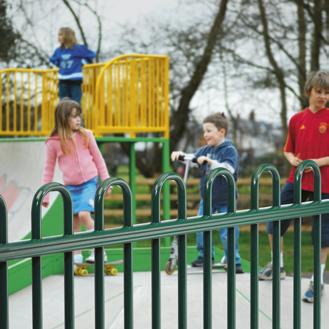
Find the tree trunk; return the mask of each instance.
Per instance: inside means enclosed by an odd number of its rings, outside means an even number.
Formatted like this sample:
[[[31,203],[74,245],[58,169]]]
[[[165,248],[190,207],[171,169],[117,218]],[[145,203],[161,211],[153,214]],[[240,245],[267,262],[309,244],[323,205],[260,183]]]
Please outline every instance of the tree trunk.
[[[314,4],[313,21],[314,26],[312,42],[311,49],[311,71],[314,71],[319,70],[320,66],[320,51],[322,35],[322,26],[323,28],[322,19],[322,0],[314,0]]]
[[[222,0],[219,4],[218,10],[207,38],[207,42],[203,53],[199,61],[196,66],[191,78],[187,85],[182,90],[179,104],[177,110],[173,112],[171,122],[173,122],[173,126],[171,132],[171,137],[170,141],[171,149],[175,149],[178,143],[182,137],[186,129],[186,125],[189,117],[190,110],[189,106],[191,101],[202,81],[206,73],[211,60],[214,48],[218,39],[221,35],[221,31],[226,12],[228,0]]]
[[[258,0],[258,5],[260,14],[261,22],[263,29],[263,39],[264,41],[266,54],[271,65],[279,87],[281,104],[281,110],[280,115],[283,132],[285,135],[287,132],[287,111],[286,90],[286,86],[284,76],[284,72],[277,62],[273,54],[271,47],[271,38],[269,33],[268,24],[265,8],[262,0]]]
[[[304,9],[304,0],[296,0],[297,9],[297,13],[298,35],[298,52],[299,50],[298,59],[299,68],[298,75],[298,83],[299,91],[300,99],[299,97],[301,108],[305,108],[307,105],[307,100],[304,96],[304,87],[306,79],[306,25]]]

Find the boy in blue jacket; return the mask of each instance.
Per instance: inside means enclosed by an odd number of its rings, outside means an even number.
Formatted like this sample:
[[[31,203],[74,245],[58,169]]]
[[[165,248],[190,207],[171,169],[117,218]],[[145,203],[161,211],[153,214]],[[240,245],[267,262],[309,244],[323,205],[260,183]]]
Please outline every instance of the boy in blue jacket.
[[[200,167],[201,172],[200,187],[200,204],[198,212],[199,216],[203,215],[203,203],[205,188],[205,182],[207,173],[211,170],[220,167],[225,168],[231,172],[236,180],[237,179],[238,165],[238,153],[232,142],[226,139],[228,128],[228,121],[223,113],[216,113],[206,117],[203,121],[203,128],[206,145],[197,150],[194,155]],[[212,196],[212,213],[226,213],[228,208],[228,185],[224,177],[218,176],[214,182]],[[197,232],[197,249],[199,253],[198,258],[190,264],[194,267],[203,267],[204,253],[203,232]],[[238,245],[239,230],[236,226],[236,243],[235,247],[236,251],[236,273],[243,273]],[[219,232],[220,238],[224,248],[224,263],[227,263],[227,258],[228,254],[227,247],[227,228],[222,228]],[[185,155],[182,151],[174,151],[171,155],[172,162],[178,160],[180,156]],[[213,262],[214,260],[214,249],[213,251]]]
[[[67,97],[79,103],[81,102],[82,92],[81,88],[83,76],[82,69],[83,65],[87,63],[91,63],[95,57],[95,53],[83,45],[76,44],[77,42],[74,31],[70,28],[66,27],[62,27],[59,31],[58,36],[58,40],[60,44],[60,47],[56,48],[53,55],[49,58],[52,63],[59,68],[59,98],[62,99]]]

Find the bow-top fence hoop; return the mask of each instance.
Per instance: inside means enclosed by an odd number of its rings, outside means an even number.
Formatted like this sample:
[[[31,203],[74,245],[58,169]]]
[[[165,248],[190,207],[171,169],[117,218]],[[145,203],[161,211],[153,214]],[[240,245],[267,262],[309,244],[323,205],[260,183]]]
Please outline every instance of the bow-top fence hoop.
[[[132,192],[127,182],[120,178],[113,177],[105,180],[102,183],[97,189],[95,197],[95,231],[104,231],[104,196],[112,187],[117,186],[121,188],[123,195],[123,203],[124,227],[132,227]],[[124,244],[124,319],[125,325],[124,327],[128,329],[133,328],[133,266],[132,245],[131,241]],[[100,329],[105,328],[105,314],[104,281],[103,269],[104,257],[104,246],[95,248],[95,328]],[[109,234],[111,234],[111,230],[109,230]]]
[[[160,209],[161,193],[166,182],[173,181],[176,183],[178,196],[178,221],[182,221],[186,220],[186,187],[182,178],[177,173],[164,173],[158,177],[153,186],[152,191],[152,223],[156,224],[160,222]],[[160,239],[152,239],[152,328],[161,328],[161,300],[160,277]],[[178,236],[178,288],[179,292],[178,299],[178,321],[181,328],[186,328],[186,271],[186,235],[184,234]]]
[[[203,214],[206,218],[205,219],[211,218],[212,212],[212,191],[214,182],[217,177],[222,176],[226,179],[228,186],[228,213],[234,213],[236,210],[236,183],[234,177],[231,172],[224,168],[216,168],[208,173],[206,178],[205,191],[204,210]],[[228,282],[227,296],[228,300],[227,313],[227,320],[228,327],[234,329],[235,325],[236,302],[235,293],[235,227],[233,226],[228,227],[228,243],[227,247],[228,251],[228,259],[227,261],[228,267],[227,284]],[[212,298],[212,283],[211,276],[212,272],[211,268],[212,260],[212,236],[210,231],[205,231],[204,234],[204,310],[204,328],[211,328]]]
[[[161,194],[163,187],[166,182],[172,181],[176,182],[178,190],[177,189],[178,197],[178,220],[182,219],[186,219],[186,187],[182,178],[178,174],[174,173],[164,173],[157,178],[153,186],[152,191],[152,223],[160,223],[160,208]]]
[[[120,178],[113,177],[105,180],[101,184],[96,191],[95,200],[95,230],[100,230],[100,231],[104,229],[104,197],[108,190],[115,186],[119,186],[123,193],[123,204],[124,222],[124,226],[132,226],[132,193],[128,183],[124,180]]]
[[[321,176],[320,169],[316,162],[312,160],[305,160],[296,168],[294,180],[294,199],[295,203],[301,203],[302,177],[304,172],[308,170],[312,170],[313,171],[314,179],[314,202],[322,200],[321,199]]]
[[[8,296],[8,265],[7,261],[2,261],[0,264],[0,301],[1,299],[0,308],[0,320],[1,318],[0,328],[7,329],[9,326],[9,319]],[[8,241],[8,228],[7,213],[7,209],[6,202],[0,194],[0,244],[6,245]]]
[[[72,235],[73,231],[73,223],[72,202],[70,194],[63,184],[53,182],[41,186],[35,194],[32,203],[31,217],[32,235],[32,240],[41,240],[42,201],[48,192],[59,192],[63,200],[64,216],[64,235]],[[72,251],[64,252],[64,271],[65,317],[65,328],[74,328],[74,294],[72,293],[74,289],[73,282],[73,266]],[[33,328],[42,328],[42,283],[41,260],[41,256],[32,256],[32,288]]]
[[[250,291],[252,303],[250,305],[250,327],[257,329],[259,328],[259,320],[258,316],[259,310],[258,268],[259,264],[259,227],[257,223],[251,225],[251,241],[250,256],[251,264]],[[265,173],[270,173],[272,178],[272,209],[279,208],[281,203],[280,198],[280,176],[278,170],[271,164],[262,164],[257,168],[252,177],[251,182],[251,210],[256,212],[259,208],[259,193],[261,176]],[[273,275],[272,298],[273,301],[272,306],[272,311],[274,322],[277,323],[280,321],[280,268],[279,262],[280,252],[280,221],[273,222]]]
[[[320,328],[320,318],[321,314],[320,295],[321,295],[320,288],[321,279],[320,262],[321,240],[321,214],[313,218],[313,255],[314,265],[314,293],[313,316],[314,328]],[[301,323],[301,218],[299,218],[294,220],[294,302],[294,328],[300,327]],[[296,207],[302,203],[302,180],[304,172],[310,170],[313,172],[314,180],[313,204],[321,203],[321,175],[319,166],[312,160],[305,160],[296,169],[294,179],[294,203]]]
[[[272,178],[272,193],[273,203],[272,207],[280,207],[280,176],[278,170],[271,164],[261,164],[256,170],[252,177],[251,182],[251,209],[254,210],[259,208],[259,184],[261,177],[264,173],[270,173]]]

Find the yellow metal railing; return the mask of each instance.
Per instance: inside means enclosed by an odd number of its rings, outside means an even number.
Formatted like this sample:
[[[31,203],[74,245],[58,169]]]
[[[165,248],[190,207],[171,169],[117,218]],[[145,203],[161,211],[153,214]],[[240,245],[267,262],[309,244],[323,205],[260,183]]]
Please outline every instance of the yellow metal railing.
[[[85,65],[83,71],[83,92],[82,103],[84,122],[85,127],[93,130],[96,135],[104,135],[124,133],[129,133],[131,137],[135,137],[137,133],[159,133],[164,137],[169,138],[169,61],[167,56],[153,55],[141,55],[134,54],[120,56],[106,63],[102,63]],[[54,125],[54,111],[58,98],[58,69],[14,69],[0,69],[0,75],[2,84],[0,90],[1,107],[0,112],[0,136],[47,136]]]
[[[169,105],[168,101],[169,87],[169,60],[167,56],[153,55],[144,55],[133,54],[129,55],[122,55],[102,65],[98,64],[84,65],[83,102],[85,125],[90,128],[98,135],[122,133],[129,133],[133,138],[137,133],[154,132],[162,133],[164,137],[169,137]]]
[[[54,108],[58,100],[58,78],[57,69],[31,69],[12,68],[0,70],[1,85],[0,92],[1,107],[0,110],[0,136],[35,136],[48,135],[53,126]]]

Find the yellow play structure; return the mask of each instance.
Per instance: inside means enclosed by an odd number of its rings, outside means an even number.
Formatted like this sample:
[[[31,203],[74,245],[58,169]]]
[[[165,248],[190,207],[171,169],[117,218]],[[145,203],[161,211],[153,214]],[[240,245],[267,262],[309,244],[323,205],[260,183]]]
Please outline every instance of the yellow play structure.
[[[167,56],[157,55],[149,55],[131,54],[117,57],[105,63],[90,64],[84,66],[83,92],[82,104],[85,127],[93,130],[96,135],[100,136],[126,133],[131,137],[135,137],[139,133],[159,133],[161,137],[169,138],[169,106],[168,102],[169,84],[169,61]],[[0,116],[0,136],[12,137],[25,136],[47,136],[54,125],[54,109],[58,101],[58,88],[57,69],[32,69],[10,68],[0,70],[2,85],[0,92],[1,105]]]

